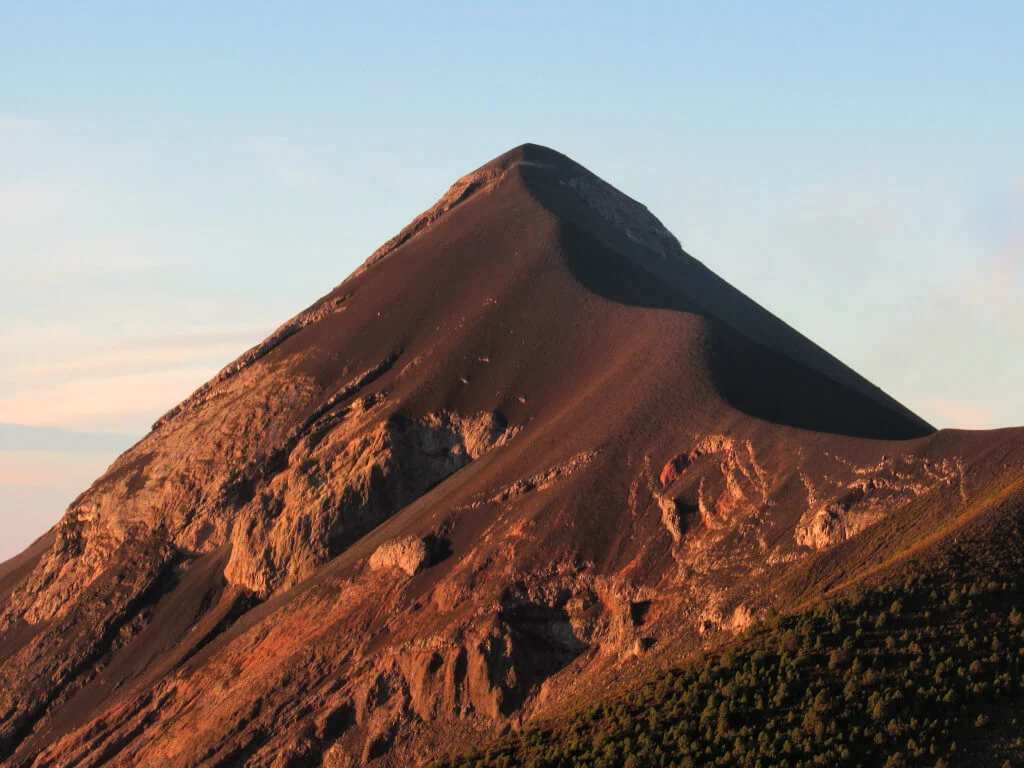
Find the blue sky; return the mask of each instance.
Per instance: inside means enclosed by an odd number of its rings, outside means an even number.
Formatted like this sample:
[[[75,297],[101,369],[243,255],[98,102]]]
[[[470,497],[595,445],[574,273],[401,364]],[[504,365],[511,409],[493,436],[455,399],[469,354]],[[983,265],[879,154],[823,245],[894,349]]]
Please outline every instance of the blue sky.
[[[937,425],[971,427],[1024,424],[1024,311],[1019,307],[1024,281],[1024,50],[1024,5],[1017,3],[717,3],[281,3],[97,3],[0,3],[0,422],[97,433],[102,450],[80,451],[40,438],[29,452],[0,447],[0,516],[16,533],[1,558],[52,523],[75,493],[111,459],[109,434],[135,436],[243,349],[332,287],[459,176],[523,140],[543,143],[565,152],[649,206],[696,257]],[[69,468],[57,482],[43,470],[58,459]]]

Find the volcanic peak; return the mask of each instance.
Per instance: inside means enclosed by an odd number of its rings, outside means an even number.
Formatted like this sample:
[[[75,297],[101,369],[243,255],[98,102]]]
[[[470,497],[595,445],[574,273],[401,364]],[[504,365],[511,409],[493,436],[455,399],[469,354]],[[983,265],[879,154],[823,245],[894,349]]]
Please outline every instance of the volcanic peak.
[[[568,157],[552,149],[537,144],[525,143],[506,152],[455,182],[436,204],[419,216],[369,257],[360,271],[373,265],[473,195],[488,193],[513,170],[526,176],[526,189],[557,216],[572,216],[579,202],[633,243],[665,259],[690,260],[678,241],[646,207],[623,193]],[[557,204],[557,196],[537,194],[539,185],[566,187],[578,200],[577,205],[565,206]]]

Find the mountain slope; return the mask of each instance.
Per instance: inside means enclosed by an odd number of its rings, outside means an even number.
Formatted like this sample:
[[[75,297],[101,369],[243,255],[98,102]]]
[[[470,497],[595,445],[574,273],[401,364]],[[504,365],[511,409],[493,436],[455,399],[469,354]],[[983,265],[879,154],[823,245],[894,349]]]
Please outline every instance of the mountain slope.
[[[838,585],[817,585],[818,594],[788,613],[769,616],[738,637],[720,637],[709,652],[617,682],[591,705],[553,712],[522,730],[489,741],[468,752],[438,760],[435,768],[535,765],[548,766],[800,766],[1004,766],[1024,763],[1024,746],[1017,726],[1024,714],[1024,618],[1021,608],[1024,571],[1024,487],[1013,481],[985,501],[965,510],[911,548],[883,546],[898,524],[894,516],[863,535],[862,542],[882,555],[879,564]]]
[[[904,554],[1019,482],[1024,434],[937,431],[695,262],[645,209],[557,152],[525,144],[468,175],[336,289],[236,361],[165,417],[70,506],[62,522],[22,558],[0,567],[0,758],[12,765],[406,765],[567,706],[615,679],[633,677],[747,625],[769,609],[784,609]]]

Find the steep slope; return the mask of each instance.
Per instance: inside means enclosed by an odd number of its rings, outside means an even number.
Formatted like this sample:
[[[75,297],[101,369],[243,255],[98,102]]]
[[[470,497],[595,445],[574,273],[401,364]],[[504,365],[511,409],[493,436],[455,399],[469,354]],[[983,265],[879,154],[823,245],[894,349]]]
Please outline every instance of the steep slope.
[[[910,550],[981,503],[1019,485],[1024,434],[938,432],[695,262],[648,211],[557,152],[526,144],[465,177],[336,289],[240,358],[165,417],[73,503],[54,531],[18,560],[0,567],[0,758],[13,765],[406,765],[568,705],[612,679],[640,674],[743,626],[770,608],[784,608]]]

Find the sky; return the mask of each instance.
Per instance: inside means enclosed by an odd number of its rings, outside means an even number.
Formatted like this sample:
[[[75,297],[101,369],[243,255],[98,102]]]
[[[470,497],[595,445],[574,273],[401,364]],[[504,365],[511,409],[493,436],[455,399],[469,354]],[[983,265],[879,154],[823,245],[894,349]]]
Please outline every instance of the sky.
[[[460,176],[515,145],[528,141],[554,146],[648,206],[698,259],[939,427],[984,428],[1024,424],[1024,292],[1024,4],[1017,2],[766,3],[450,2],[0,2],[0,533],[0,560],[14,554],[58,519],[68,502],[159,417],[234,357],[333,287]]]

